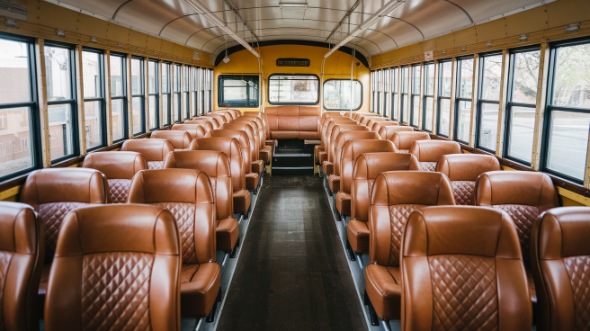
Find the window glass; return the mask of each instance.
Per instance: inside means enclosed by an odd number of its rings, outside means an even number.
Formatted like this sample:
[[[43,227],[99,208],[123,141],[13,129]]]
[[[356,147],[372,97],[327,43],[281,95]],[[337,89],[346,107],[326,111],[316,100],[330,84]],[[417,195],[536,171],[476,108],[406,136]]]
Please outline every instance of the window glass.
[[[459,74],[458,83],[457,96],[463,98],[471,98],[473,89],[472,83],[473,79],[473,58],[465,58],[458,60],[458,70]]]
[[[148,86],[149,104],[149,108],[148,112],[149,116],[150,129],[154,129],[159,128],[159,87],[159,62],[155,61],[148,61]]]
[[[127,85],[125,62],[126,58],[122,55],[110,53],[111,97],[111,109],[112,131],[113,141],[116,142],[127,138],[127,90],[126,83]]]
[[[104,119],[106,119],[104,106],[105,102],[103,91],[104,72],[102,62],[103,54],[95,51],[82,51],[83,73],[84,97],[84,111],[85,115],[84,122],[84,126],[87,150],[107,145],[106,144],[105,126]]]
[[[547,168],[577,179],[583,180],[586,161],[586,153],[588,145],[588,135],[590,128],[590,113],[579,113],[564,111],[552,111],[549,132],[547,155]]]
[[[76,104],[73,91],[74,83],[72,71],[72,49],[61,46],[46,45],[44,49],[45,57],[46,82],[48,103],[49,145],[49,150],[51,161],[57,161],[73,155],[78,152],[77,145],[78,140],[76,118]]]
[[[397,67],[391,69],[391,97],[390,104],[391,102],[390,115],[391,119],[395,120],[399,119],[399,107],[397,103],[399,99],[399,91],[398,80],[399,70]]]
[[[405,66],[401,68],[401,88],[402,96],[400,114],[401,119],[402,123],[409,123],[409,111],[410,113],[409,104],[409,67]]]
[[[362,101],[362,88],[361,83],[357,80],[353,81],[349,80],[331,79],[324,82],[324,108],[328,110],[357,110],[361,107]]]
[[[171,125],[172,121],[171,105],[171,101],[170,93],[171,95],[170,82],[170,63],[162,63],[161,83],[162,93],[162,101],[163,113],[162,124],[165,126]]]
[[[424,65],[423,84],[424,88],[423,109],[424,109],[422,127],[424,130],[432,132],[433,128],[433,122],[434,84],[434,63],[428,63]]]
[[[540,61],[540,50],[532,50],[518,51],[511,54],[510,59],[512,64],[509,76],[511,89],[508,93],[508,100],[506,108],[507,115],[506,142],[506,147],[504,150],[504,157],[529,165],[532,160],[537,90]]]
[[[477,147],[493,152],[496,150],[497,130],[498,122],[500,90],[502,69],[502,54],[482,55],[480,63],[481,68],[480,89],[477,112],[478,116],[477,129]]]
[[[218,107],[225,107],[229,108],[234,107],[259,107],[259,75],[220,75],[218,79],[219,92],[218,95]]]
[[[269,77],[269,102],[272,104],[317,104],[319,97],[319,80],[317,76],[313,75],[294,75],[274,74]]]
[[[544,169],[557,173],[563,176],[582,183],[585,175],[588,143],[588,135],[590,131],[590,70],[590,42],[582,43],[558,45],[553,50],[552,62],[550,67],[553,71],[553,81],[548,83],[551,87],[550,96],[547,109],[548,118],[545,146]]]
[[[471,105],[471,101],[459,101],[457,105],[457,115],[455,120],[456,122],[455,127],[457,140],[464,142],[469,142],[470,124]]]
[[[420,85],[421,65],[413,65],[412,68],[412,97],[411,101],[412,103],[411,108],[412,106],[411,115],[411,125],[416,127],[419,125],[420,103]]]
[[[451,113],[451,100],[452,78],[452,61],[443,61],[438,64],[439,75],[438,79],[439,83],[438,88],[438,100],[437,104],[438,110],[438,115],[437,119],[438,123],[437,128],[437,134],[449,138]]]

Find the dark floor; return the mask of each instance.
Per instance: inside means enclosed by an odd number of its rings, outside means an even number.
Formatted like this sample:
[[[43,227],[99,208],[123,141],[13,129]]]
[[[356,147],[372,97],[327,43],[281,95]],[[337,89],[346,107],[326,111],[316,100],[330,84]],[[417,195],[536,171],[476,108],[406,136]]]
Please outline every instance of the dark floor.
[[[265,179],[241,254],[218,326],[219,330],[366,330],[366,326],[352,280],[323,189],[320,178],[311,176],[272,176]]]

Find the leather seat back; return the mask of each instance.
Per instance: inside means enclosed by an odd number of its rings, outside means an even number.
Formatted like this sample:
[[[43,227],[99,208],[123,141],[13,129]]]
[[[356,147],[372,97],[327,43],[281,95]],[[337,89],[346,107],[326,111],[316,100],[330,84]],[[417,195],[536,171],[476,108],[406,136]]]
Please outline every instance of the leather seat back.
[[[371,128],[371,130],[376,132],[378,133],[382,131],[385,132],[385,129],[383,128],[390,126],[399,126],[399,122],[390,120],[386,121],[380,121],[374,122]],[[382,136],[383,139],[386,139],[385,136]]]
[[[111,203],[123,203],[127,202],[130,184],[133,177],[138,171],[147,169],[147,163],[142,154],[136,152],[112,151],[107,151],[103,152],[94,152],[86,155],[82,167],[95,169],[101,172],[106,176],[108,184],[108,201]]]
[[[181,254],[177,227],[169,211],[151,206],[141,205],[121,204],[80,208],[67,215],[60,235],[55,258],[51,271],[45,307],[45,330],[122,329],[180,330],[180,284]]]
[[[230,163],[232,182],[232,187],[234,193],[245,189],[246,186],[245,181],[245,169],[242,154],[238,140],[231,137],[210,137],[208,138],[201,138],[196,140],[197,148],[200,150],[211,150],[223,152],[228,158]]]
[[[29,205],[13,202],[0,202],[0,268],[2,272],[0,298],[0,321],[2,321],[2,329],[9,330],[38,330],[39,314],[35,309],[37,305],[35,300],[40,279],[44,256],[45,242],[43,228],[37,219],[34,211]]]
[[[326,150],[328,154],[328,161],[334,163],[335,163],[336,144],[336,140],[337,140],[340,133],[345,132],[351,131],[362,132],[370,132],[366,126],[355,124],[336,124],[330,133],[327,146],[326,145]]]
[[[216,256],[215,234],[216,224],[215,210],[213,193],[208,176],[202,171],[191,169],[160,169],[156,170],[145,170],[138,173],[132,183],[129,198],[129,203],[150,204],[170,211],[174,217],[178,226],[181,244],[183,264],[200,264],[215,260]]]
[[[440,173],[416,171],[392,171],[382,173],[376,177],[371,194],[370,207],[368,217],[370,236],[370,263],[386,266],[398,267],[400,255],[403,230],[409,216],[413,211],[426,206],[441,205],[454,205],[453,193],[448,178]]]
[[[380,115],[376,113],[362,113],[364,114],[360,115],[358,122],[362,125],[366,125],[369,120],[373,118],[380,117]]]
[[[251,166],[252,158],[251,154],[250,141],[246,132],[242,130],[226,129],[221,129],[219,130],[214,130],[209,133],[207,137],[228,137],[236,139],[239,143],[243,161],[242,162],[244,168],[243,171],[245,175],[251,172]]]
[[[201,117],[212,119],[213,120],[212,122],[214,129],[219,129],[225,122],[225,117],[222,115],[220,115],[212,113],[208,113]]]
[[[419,140],[414,142],[414,143],[410,149],[410,153],[416,156],[419,162],[420,162],[421,170],[426,171],[435,171],[438,162],[441,156],[449,154],[462,154],[461,146],[456,141],[440,140]]]
[[[497,158],[491,155],[477,154],[448,154],[441,157],[438,162],[436,171],[444,174],[450,179],[457,205],[474,205],[475,201],[474,196],[475,182],[480,175],[484,172],[502,170]]]
[[[398,131],[393,134],[390,139],[391,139],[398,149],[399,152],[409,152],[414,142],[418,140],[429,140],[431,135],[427,132],[417,131]]]
[[[245,116],[231,123],[245,123],[250,124],[253,129],[254,129],[254,133],[257,137],[257,141],[258,145],[257,146],[258,150],[264,148],[265,144],[266,136],[266,132],[261,118],[256,116]]]
[[[367,128],[371,131],[373,131],[378,132],[375,129],[376,126],[381,123],[394,122],[389,119],[390,118],[380,117],[376,117],[369,119],[366,124]]]
[[[121,151],[134,151],[142,154],[146,161],[149,169],[158,169],[162,168],[164,157],[170,152],[174,150],[173,146],[168,140],[164,139],[155,138],[153,139],[131,139],[124,141],[121,147]]]
[[[416,331],[458,329],[463,330],[532,330],[532,308],[529,300],[526,276],[522,263],[516,232],[506,214],[494,209],[463,206],[453,207],[428,207],[412,213],[405,228],[402,243],[401,263],[402,285],[402,330],[412,330]]]
[[[38,214],[38,218],[45,228],[46,255],[45,259],[46,263],[50,263],[54,254],[58,236],[64,217],[70,210],[92,204],[103,204],[107,202],[108,183],[104,175],[99,170],[84,168],[47,168],[34,171],[29,174],[21,192],[20,201],[32,206]]]
[[[590,207],[563,207],[551,209],[543,214],[539,222],[533,225],[531,238],[532,270],[536,285],[538,301],[540,308],[539,321],[537,321],[537,329],[543,331],[549,330],[570,331],[586,329],[590,325],[590,321],[587,308],[590,304],[588,274],[587,267],[590,263]]]
[[[378,132],[382,139],[387,139],[393,141],[393,137],[392,137],[394,133],[402,131],[414,131],[414,128],[410,126],[390,125],[386,126],[381,126],[380,130]]]
[[[412,154],[406,153],[364,153],[356,159],[353,171],[351,187],[351,218],[361,221],[367,222],[372,188],[375,180],[378,175],[384,172],[393,171],[419,170],[419,165],[417,159]]]
[[[358,157],[365,153],[388,152],[396,152],[395,147],[391,141],[380,139],[355,139],[346,141],[342,149],[342,153],[340,165],[340,174],[341,180],[340,191],[346,193],[350,193],[351,191],[354,165]]]
[[[530,269],[530,251],[529,247],[531,230],[533,225],[537,221],[540,214],[549,209],[559,206],[557,192],[549,176],[543,173],[529,171],[492,171],[481,174],[476,182],[475,195],[476,205],[498,208],[507,212],[516,226],[521,246],[525,268]]]
[[[340,176],[341,172],[342,153],[345,143],[349,141],[353,141],[359,139],[367,139],[380,140],[379,136],[376,132],[370,131],[341,131],[336,138],[333,143],[334,148],[332,150],[332,158],[334,166],[334,175]]]
[[[159,138],[168,140],[172,144],[174,151],[181,150],[186,150],[190,148],[190,142],[194,139],[188,131],[181,130],[177,129],[170,130],[159,130],[151,132],[150,138]]]
[[[153,132],[151,138],[160,138],[169,139],[167,136],[171,135],[165,132],[185,131],[189,133],[190,137],[189,144],[191,140],[204,137],[209,130],[204,124],[190,123],[184,122],[186,123],[177,123],[172,126],[170,130],[159,130]],[[185,141],[186,138],[183,138],[183,141],[182,145],[178,143],[176,145],[171,141],[175,149],[183,148],[184,149],[188,149],[188,146]],[[179,145],[187,147],[176,147]],[[165,136],[158,136],[163,134]]]
[[[229,217],[233,217],[233,209],[232,186],[229,160],[225,154],[219,151],[203,150],[195,150],[193,151],[181,151],[170,153],[165,160],[164,164],[164,168],[179,168],[200,170],[206,173],[210,180],[215,199],[216,217],[218,221]]]
[[[214,123],[217,124],[213,119],[206,117],[196,117],[189,120],[183,121],[185,122],[181,124],[196,124],[201,126],[205,129],[205,133],[206,133],[215,129],[214,127]]]

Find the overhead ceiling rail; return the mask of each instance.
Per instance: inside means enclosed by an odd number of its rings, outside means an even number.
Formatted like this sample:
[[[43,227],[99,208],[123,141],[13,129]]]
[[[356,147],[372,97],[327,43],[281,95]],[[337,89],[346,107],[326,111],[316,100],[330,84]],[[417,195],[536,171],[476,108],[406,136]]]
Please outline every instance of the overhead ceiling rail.
[[[210,11],[206,8],[197,0],[186,0],[184,1],[201,14],[210,22],[217,27],[221,29],[231,37],[254,55],[255,57],[260,58],[260,54],[250,46],[248,42],[241,38],[222,21]]]
[[[328,42],[333,35],[334,35],[336,31],[340,28],[347,18],[350,18],[350,16],[358,6],[360,4],[360,0],[357,0],[346,13],[337,25],[331,32],[326,39],[325,42]]]
[[[404,0],[391,0],[370,17],[366,21],[361,24],[347,36],[341,41],[332,48],[324,55],[324,59],[326,59],[330,56],[337,50],[341,47],[345,45],[357,36],[361,32],[371,27],[378,19],[387,14],[400,5],[404,3]]]
[[[259,38],[254,32],[251,26],[246,22],[237,9],[230,0],[224,0],[224,3],[233,11],[234,15],[238,17],[242,23],[249,31],[251,35],[255,38],[258,43],[260,42]]]

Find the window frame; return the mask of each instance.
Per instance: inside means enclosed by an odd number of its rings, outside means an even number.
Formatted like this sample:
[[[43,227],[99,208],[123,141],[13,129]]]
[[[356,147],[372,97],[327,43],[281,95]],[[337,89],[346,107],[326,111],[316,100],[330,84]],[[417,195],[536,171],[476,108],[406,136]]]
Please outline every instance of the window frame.
[[[419,63],[410,66],[410,101],[409,99],[410,104],[409,109],[410,107],[409,125],[415,128],[419,128],[420,124],[420,120],[419,116],[420,110],[420,102],[422,91],[421,87],[422,65]],[[417,80],[418,84],[416,87],[415,82],[416,79],[415,75],[415,69],[418,73],[418,77]],[[417,104],[415,103],[417,99]]]
[[[431,133],[435,131],[433,125],[434,127],[435,105],[435,95],[436,83],[435,79],[436,75],[436,66],[434,62],[427,62],[422,64],[422,89],[421,89],[423,93],[422,98],[422,118],[421,122],[422,126],[422,130]],[[431,120],[427,127],[426,121],[427,117],[427,107],[429,103],[431,108],[430,110]],[[432,90],[428,91],[428,82],[425,81],[428,79],[430,79],[432,83]],[[428,70],[431,65],[432,77],[429,77]],[[431,99],[430,103],[426,102],[429,97]],[[427,93],[431,91],[431,95]]]
[[[172,84],[171,75],[171,71],[172,62],[160,62],[160,77],[161,103],[163,109],[161,111],[163,119],[159,122],[161,127],[168,127],[172,125],[172,110],[171,106],[172,92],[171,82]],[[163,74],[166,73],[166,75]],[[166,83],[166,85],[163,84]]]
[[[149,124],[150,122],[149,129],[154,130],[160,128],[160,92],[161,88],[160,83],[161,78],[160,75],[160,61],[156,59],[148,59],[148,73],[147,77],[148,83],[147,94],[147,98],[150,99],[153,97],[155,102],[149,102],[150,108],[151,109],[147,109],[147,114],[150,119]],[[150,66],[154,63],[154,72],[150,71]],[[152,111],[151,107],[153,107],[154,112],[153,117],[154,121],[151,121]],[[155,85],[154,86],[154,92],[150,92],[151,84]],[[152,83],[150,80],[152,74],[155,80]]]
[[[268,76],[267,93],[268,103],[272,105],[315,105],[319,104],[321,91],[320,80],[318,76],[314,74],[310,73],[309,74],[303,73],[294,74],[282,73],[274,73]],[[270,90],[271,82],[273,76],[304,76],[315,77],[317,84],[318,90],[317,88],[316,100],[313,102],[271,102]]]
[[[457,63],[454,74],[456,75],[455,90],[454,108],[453,133],[453,140],[454,140],[465,145],[469,145],[469,141],[467,141],[460,139],[458,133],[459,129],[459,125],[458,125],[460,117],[459,115],[460,109],[459,104],[462,102],[467,102],[471,105],[470,114],[473,110],[473,101],[474,83],[471,84],[471,90],[470,95],[471,96],[467,97],[460,95],[461,90],[460,86],[462,79],[462,68],[461,61],[469,60],[473,61],[472,66],[473,71],[473,65],[475,62],[475,55],[467,55],[469,56],[460,57],[456,59],[456,63]],[[471,123],[469,123],[468,128],[471,128]],[[469,132],[468,137],[469,139]]]
[[[118,57],[122,59],[121,65],[122,93],[120,96],[113,96],[112,89],[112,82],[111,85],[110,95],[111,103],[111,109],[114,100],[122,100],[122,112],[123,120],[122,118],[123,134],[120,139],[113,140],[113,143],[121,142],[129,138],[129,132],[128,127],[129,123],[128,94],[127,61],[127,57],[125,54],[112,52],[108,55],[111,57]],[[109,80],[113,81],[112,80],[112,62],[109,58],[110,65]],[[113,124],[111,115],[111,129]]]
[[[540,170],[575,183],[581,185],[583,185],[587,176],[587,170],[588,150],[586,150],[586,154],[584,166],[584,174],[582,179],[571,176],[549,168],[548,167],[549,141],[550,141],[552,112],[556,111],[560,111],[576,113],[590,114],[590,109],[564,106],[558,106],[553,104],[554,96],[554,88],[556,69],[556,62],[557,52],[559,48],[577,46],[586,44],[590,45],[590,38],[582,38],[552,43],[550,46],[548,74],[547,75],[546,97],[541,144],[540,166]]]
[[[220,108],[228,107],[247,108],[260,108],[260,75],[256,74],[244,74],[240,75],[230,74],[220,74],[218,77],[218,81],[217,106]],[[257,93],[255,101],[255,105],[250,103],[250,88],[245,87],[247,98],[245,103],[234,103],[236,104],[229,103],[224,99],[225,93],[224,88],[225,86],[223,82],[228,78],[241,79],[248,78],[247,81],[254,81],[254,79],[248,79],[251,78],[256,78],[255,80]]]
[[[495,142],[497,141],[496,137],[498,132],[497,126],[500,115],[500,105],[501,91],[498,92],[498,100],[486,99],[483,98],[485,78],[486,78],[485,72],[486,58],[497,56],[499,56],[502,62],[504,60],[502,52],[492,52],[488,53],[483,53],[479,55],[478,67],[477,98],[475,112],[475,125],[474,129],[475,131],[474,146],[479,149],[495,155],[497,149],[495,143],[493,150],[482,145],[480,142],[482,127],[483,113],[482,115],[484,105],[495,105],[498,109],[496,121],[496,135],[494,135],[492,140]],[[502,64],[500,67],[500,89],[502,86]]]
[[[62,43],[51,41],[46,41],[43,46],[44,48],[44,55],[47,47],[62,48],[68,50],[69,57],[70,77],[70,87],[71,99],[55,100],[51,101],[47,97],[47,103],[48,113],[50,107],[54,105],[70,105],[70,117],[72,120],[72,131],[70,137],[72,141],[71,152],[55,159],[51,159],[51,151],[50,147],[48,150],[50,157],[50,163],[54,165],[80,155],[81,154],[80,145],[80,138],[79,125],[80,121],[78,108],[77,91],[78,86],[76,76],[76,52],[75,45]],[[47,77],[46,75],[45,85],[48,86]]]
[[[102,148],[107,146],[107,127],[106,104],[106,83],[105,54],[103,50],[93,48],[83,47],[82,50],[82,57],[85,52],[94,53],[98,55],[99,71],[99,89],[101,96],[87,98],[83,94],[83,102],[99,102],[100,128],[101,132],[100,136],[101,142],[98,146],[88,147],[88,139],[86,142],[86,151],[91,151]],[[86,118],[84,118],[84,123],[86,127]],[[87,75],[84,71],[82,75]]]
[[[363,86],[360,80],[356,79],[353,79],[352,81],[356,83],[358,83],[358,85],[360,89],[360,96],[359,103],[358,107],[352,109],[352,112],[353,111],[357,111],[362,108],[363,100]],[[351,109],[349,108],[327,108],[325,105],[325,94],[326,93],[322,93],[322,97],[324,98],[323,103],[324,110],[329,111],[350,111]],[[351,80],[350,79],[331,78],[324,81],[323,85],[325,85],[327,82],[334,81],[350,82]],[[323,91],[325,92],[325,86],[323,86]]]
[[[390,78],[391,80],[390,84],[391,88],[390,93],[390,110],[389,119],[396,121],[399,119],[399,110],[396,106],[397,101],[399,97],[399,81],[400,67],[391,67],[390,69],[391,73]]]
[[[437,62],[437,66],[436,70],[438,71],[438,81],[436,103],[436,112],[437,116],[436,123],[436,134],[443,137],[448,138],[451,136],[451,125],[453,108],[452,105],[453,83],[453,63],[452,59],[445,59]],[[451,80],[450,85],[451,89],[448,96],[447,96],[440,92],[444,85],[442,82],[444,76],[442,72],[444,68],[442,65],[447,63],[450,64]],[[449,120],[447,128],[447,135],[441,132],[442,125],[441,120],[442,109],[441,105],[443,100],[448,100],[449,107],[449,111],[448,116]]]
[[[133,100],[139,97],[140,103],[140,110],[139,117],[140,123],[138,132],[135,131],[135,124],[133,121],[132,130],[132,134],[134,137],[139,136],[146,133],[146,106],[145,108],[146,103],[145,74],[146,73],[145,66],[145,58],[139,57],[131,57],[131,77],[133,77],[133,61],[139,61],[140,66],[139,69],[139,81],[140,89],[139,87],[140,94],[133,94],[133,85],[131,89],[131,106],[132,104],[131,117],[134,118],[133,110]],[[132,80],[131,84],[133,84],[133,80]]]
[[[26,44],[28,77],[29,79],[29,101],[12,103],[0,104],[0,109],[23,108],[28,109],[29,147],[31,166],[0,176],[0,181],[4,181],[10,179],[26,174],[34,170],[42,167],[43,157],[41,135],[41,126],[40,109],[38,91],[38,82],[36,61],[37,55],[35,51],[35,40],[31,38],[13,35],[4,33],[0,33],[0,39],[23,43]]]

